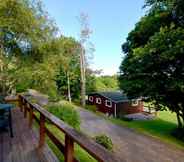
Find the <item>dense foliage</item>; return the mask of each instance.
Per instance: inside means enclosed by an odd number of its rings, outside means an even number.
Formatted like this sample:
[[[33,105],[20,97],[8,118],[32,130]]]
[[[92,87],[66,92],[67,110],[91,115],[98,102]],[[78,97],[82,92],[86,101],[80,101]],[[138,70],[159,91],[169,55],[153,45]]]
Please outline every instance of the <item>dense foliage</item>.
[[[149,6],[149,10],[147,14],[137,23],[135,29],[129,33],[127,40],[122,46],[123,52],[127,55],[120,66],[121,74],[119,78],[120,86],[128,95],[137,97],[138,96],[144,96],[149,100],[154,102],[159,109],[164,109],[167,107],[173,112],[177,113],[178,124],[179,128],[184,129],[184,27],[184,0],[147,0],[145,6]]]
[[[93,76],[88,67],[87,57],[86,53],[95,49],[89,46],[91,48],[86,48],[89,36],[86,32],[91,32],[85,25],[88,21],[80,22],[81,26],[85,26],[85,27],[81,29],[81,39],[79,42],[72,38],[64,37],[62,34],[60,37],[57,33],[57,27],[44,9],[40,0],[4,0],[0,2],[0,44],[1,42],[0,51],[0,93],[11,93],[12,90],[16,90],[17,92],[21,92],[25,91],[29,88],[38,90],[49,95],[53,99],[58,98],[58,95],[64,97],[70,101],[73,99],[80,98],[80,94],[82,82],[81,77],[81,72],[85,73],[85,79],[87,81],[83,87],[87,86],[87,91],[94,89],[92,80]],[[81,71],[81,54],[83,50],[85,62],[84,69]],[[86,51],[83,49],[89,49]]]
[[[89,75],[87,78],[87,93],[94,92],[110,91],[114,91],[119,90],[119,88],[117,76],[113,75],[115,76],[101,76]]]
[[[33,64],[35,65],[32,71],[37,70],[37,66],[39,63],[43,63],[44,56],[42,52],[40,52],[40,48],[44,42],[48,42],[56,36],[57,29],[52,21],[47,14],[42,8],[40,1],[22,0],[4,0],[0,2],[0,40],[1,44],[0,49],[0,86],[1,92],[5,93],[9,91],[16,86],[15,84],[24,77],[19,78],[20,76],[20,72],[30,73],[29,71]],[[29,82],[31,80],[26,80]],[[36,76],[35,81],[37,77]],[[34,82],[34,80],[31,81]]]
[[[0,2],[0,40],[1,44],[0,49],[0,93],[10,93],[15,88],[19,93],[29,88],[35,89],[47,94],[50,96],[55,98],[58,94],[63,96],[66,92],[66,89],[70,88],[70,82],[71,84],[71,90],[76,93],[71,97],[79,95],[80,86],[76,86],[80,81],[79,63],[80,63],[79,57],[81,48],[78,42],[72,38],[69,38],[57,35],[57,28],[53,21],[49,17],[46,11],[44,11],[41,1],[39,0],[34,1],[30,0],[5,0]]]
[[[117,76],[99,76],[101,77],[96,77],[96,91],[112,91],[119,90],[117,78]]]
[[[99,144],[106,148],[106,149],[111,151],[113,149],[113,145],[112,141],[108,136],[104,135],[99,135],[95,137],[95,141]]]

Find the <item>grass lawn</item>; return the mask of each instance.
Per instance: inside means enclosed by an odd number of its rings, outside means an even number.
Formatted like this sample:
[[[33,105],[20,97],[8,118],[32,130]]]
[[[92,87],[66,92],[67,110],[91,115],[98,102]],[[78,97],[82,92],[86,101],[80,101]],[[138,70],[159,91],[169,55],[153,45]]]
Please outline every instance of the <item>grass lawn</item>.
[[[184,142],[181,141],[175,138],[169,133],[173,132],[171,131],[177,127],[177,121],[176,116],[175,114],[168,111],[161,111],[163,112],[159,112],[157,118],[153,120],[141,121],[124,121],[119,119],[111,118],[111,119],[109,118],[107,119],[114,123],[119,125],[124,126],[135,129],[137,131],[145,134],[150,135],[156,138],[168,143],[173,144],[177,147],[182,148],[184,148]]]

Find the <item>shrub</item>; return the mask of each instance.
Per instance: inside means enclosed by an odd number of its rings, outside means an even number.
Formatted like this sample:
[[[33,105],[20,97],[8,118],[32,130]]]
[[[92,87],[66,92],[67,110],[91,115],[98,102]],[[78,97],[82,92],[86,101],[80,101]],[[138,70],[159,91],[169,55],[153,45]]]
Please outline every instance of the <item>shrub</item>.
[[[21,93],[27,91],[28,86],[26,85],[28,84],[17,84],[16,87],[16,91],[17,93]]]
[[[73,105],[67,102],[63,102],[59,104],[54,104],[47,106],[48,111],[50,112],[62,120],[67,123],[71,126],[77,129],[81,128],[80,127],[80,117],[78,113],[75,109]]]
[[[111,151],[113,149],[113,145],[112,141],[108,136],[104,135],[99,135],[95,137],[95,141],[99,144],[106,148],[106,149]]]
[[[97,109],[96,105],[86,105],[86,109],[91,110],[89,111],[96,112],[97,110]]]

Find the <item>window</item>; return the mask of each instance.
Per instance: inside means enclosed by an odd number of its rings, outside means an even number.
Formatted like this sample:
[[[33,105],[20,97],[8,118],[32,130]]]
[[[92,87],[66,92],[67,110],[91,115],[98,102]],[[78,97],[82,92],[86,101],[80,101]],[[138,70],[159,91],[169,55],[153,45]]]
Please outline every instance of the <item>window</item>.
[[[93,102],[93,96],[89,96],[89,101]]]
[[[112,107],[112,102],[108,100],[105,101],[105,106],[110,107]]]
[[[131,103],[132,106],[138,106],[138,100],[132,100]]]
[[[101,98],[96,98],[96,102],[97,104],[101,104]]]

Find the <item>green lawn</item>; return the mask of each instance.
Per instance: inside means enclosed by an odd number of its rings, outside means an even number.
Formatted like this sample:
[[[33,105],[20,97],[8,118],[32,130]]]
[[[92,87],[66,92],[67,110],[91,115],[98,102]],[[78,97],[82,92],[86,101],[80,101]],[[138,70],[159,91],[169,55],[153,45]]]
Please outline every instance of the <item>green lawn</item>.
[[[109,119],[109,118],[107,119],[114,123],[119,125],[124,126],[131,128],[132,128],[137,131],[145,134],[150,135],[165,142],[172,144],[180,148],[184,148],[184,142],[181,141],[170,135],[171,131],[177,127],[177,122],[175,114],[168,111],[161,111],[163,112],[159,112],[157,118],[153,120],[141,121],[125,121],[118,119],[113,118]]]

